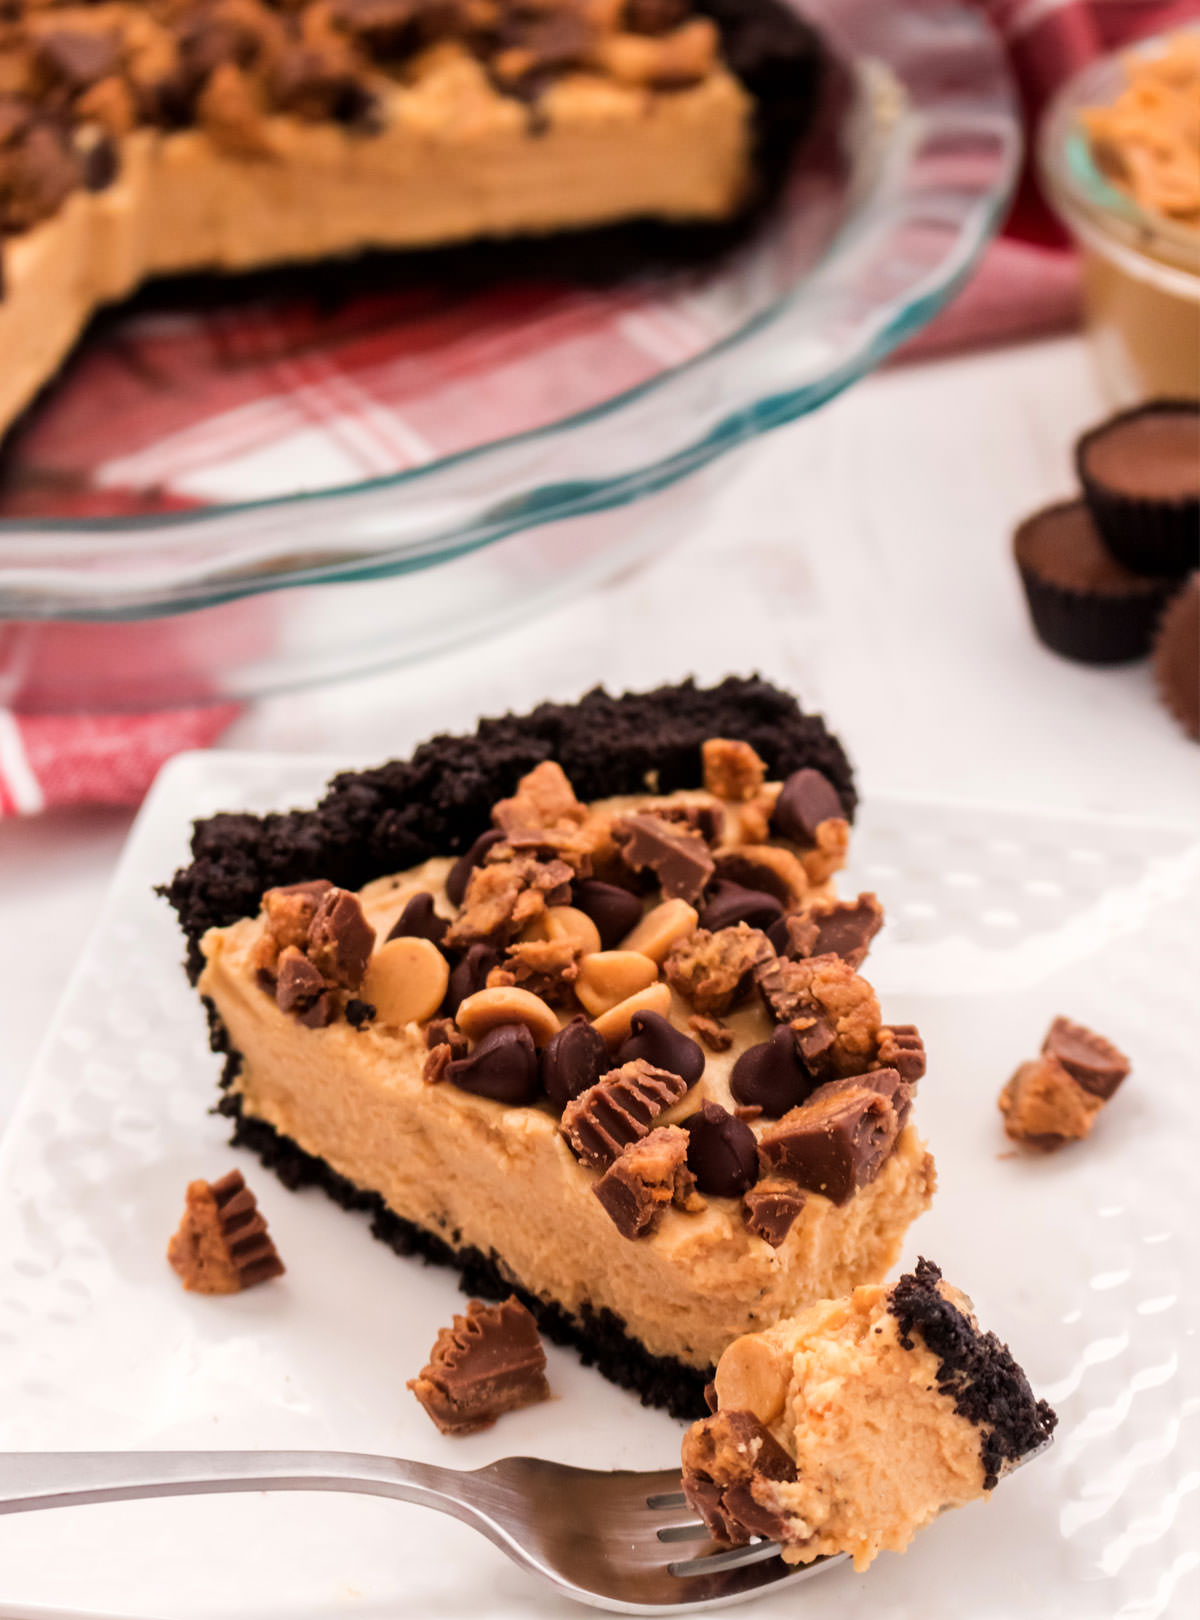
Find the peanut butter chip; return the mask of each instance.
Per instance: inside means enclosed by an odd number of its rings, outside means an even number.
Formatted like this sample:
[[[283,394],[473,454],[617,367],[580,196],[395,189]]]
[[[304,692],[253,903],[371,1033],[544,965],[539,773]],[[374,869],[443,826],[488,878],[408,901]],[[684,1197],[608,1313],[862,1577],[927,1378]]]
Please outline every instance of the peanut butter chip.
[[[457,1009],[456,1018],[459,1029],[473,1042],[498,1025],[517,1023],[524,1024],[529,1030],[537,1047],[545,1046],[560,1028],[559,1021],[552,1009],[540,997],[518,987],[495,987],[484,989],[466,998]]]
[[[778,1349],[768,1340],[757,1334],[748,1334],[734,1341],[721,1355],[714,1380],[720,1408],[750,1411],[764,1424],[770,1424],[782,1411],[787,1391],[788,1375],[786,1364]]]
[[[556,906],[548,909],[527,926],[521,936],[523,940],[546,940],[570,944],[581,957],[601,950],[602,946],[600,932],[595,922],[583,911],[571,906]]]
[[[605,952],[595,952],[582,960],[574,986],[575,993],[586,1010],[595,1017],[608,1011],[657,980],[659,966],[648,957],[632,950],[617,950]]]
[[[386,943],[373,953],[362,986],[362,998],[375,1006],[378,1018],[384,1023],[401,1026],[414,1021],[422,1022],[434,1017],[443,1001],[449,983],[449,964],[432,940],[416,936],[401,936]]]
[[[633,1016],[639,1012],[646,1011],[668,1016],[671,1004],[671,990],[665,983],[657,982],[637,992],[594,1019],[594,1026],[606,1041],[611,1051],[615,1050],[629,1035]]]
[[[698,913],[694,907],[679,899],[672,899],[652,908],[622,941],[622,951],[637,952],[661,964],[675,943],[695,930],[698,924]]]

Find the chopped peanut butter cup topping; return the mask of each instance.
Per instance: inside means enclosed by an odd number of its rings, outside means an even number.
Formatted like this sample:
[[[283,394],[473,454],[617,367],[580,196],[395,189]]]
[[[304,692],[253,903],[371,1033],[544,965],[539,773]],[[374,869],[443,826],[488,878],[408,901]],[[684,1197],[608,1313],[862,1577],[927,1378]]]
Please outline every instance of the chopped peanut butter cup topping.
[[[785,1519],[766,1503],[770,1500],[762,1487],[765,1482],[786,1482],[796,1479],[796,1466],[792,1457],[752,1412],[732,1410],[721,1410],[693,1425],[684,1438],[682,1450],[683,1486],[688,1500],[716,1539],[735,1545],[744,1545],[754,1535],[777,1541],[785,1531]]]
[[[684,1096],[689,1087],[683,1077],[655,1067],[641,1059],[635,1059],[614,1070],[566,1106],[561,1125],[562,1134],[580,1159],[594,1168],[606,1169],[628,1144],[648,1135],[656,1118]]]
[[[878,1071],[858,1077],[830,1082],[764,1132],[757,1145],[762,1176],[787,1179],[808,1190],[822,1194],[838,1205],[846,1202],[858,1188],[874,1180],[895,1144],[912,1092],[895,1071]]]
[[[634,1239],[649,1235],[657,1226],[671,1203],[688,1210],[703,1206],[696,1194],[696,1181],[687,1164],[689,1137],[677,1125],[655,1128],[644,1138],[628,1143],[592,1188],[624,1238]]]
[[[180,1225],[168,1244],[167,1258],[188,1291],[230,1295],[283,1274],[284,1269],[255,1198],[236,1169],[215,1182],[192,1181],[187,1188],[185,1213]]]
[[[358,896],[320,880],[267,891],[263,898],[265,926],[253,956],[261,984],[273,993],[279,1007],[310,1027],[322,1027],[333,1020],[346,1001],[345,992],[360,989],[375,942],[375,933],[366,920]]]
[[[1061,1017],[1055,1019],[1045,1038],[1040,1057],[1021,1065],[1003,1088],[999,1100],[1007,1135],[1024,1146],[1050,1152],[1089,1135],[1102,1108],[1112,1097],[1129,1072],[1129,1061],[1110,1041],[1083,1026]]]
[[[467,1434],[488,1428],[505,1413],[548,1399],[550,1392],[545,1376],[546,1356],[532,1315],[514,1296],[499,1304],[489,1305],[471,1299],[465,1315],[455,1315],[452,1327],[440,1329],[425,1369],[407,1385],[443,1434]]]
[[[795,1186],[783,1181],[760,1180],[746,1192],[743,1198],[743,1218],[747,1227],[774,1249],[781,1246],[806,1203],[806,1195]]]
[[[799,960],[782,959],[768,960],[755,969],[756,981],[777,1020],[790,1023],[800,1037],[801,1049],[812,1068],[819,1056],[821,1068],[838,1077],[861,1072],[875,1057],[880,1025],[880,1008],[872,986],[838,956],[830,954]],[[816,1028],[820,1031],[819,1051],[804,1041],[806,1033]]]
[[[770,932],[771,941],[780,955],[796,959],[835,954],[857,971],[866,957],[872,941],[883,925],[883,910],[874,893],[863,893],[853,902],[816,900],[801,914],[787,917]]]
[[[690,1000],[699,1014],[719,1015],[727,1012],[751,990],[755,968],[774,960],[774,952],[764,932],[742,923],[713,932],[701,927],[674,946],[663,965],[668,984]]]
[[[706,741],[701,748],[704,788],[722,800],[743,801],[753,799],[763,785],[766,775],[766,764],[747,742],[722,738],[714,738]]]
[[[614,823],[613,834],[626,865],[634,872],[653,871],[667,899],[679,899],[691,904],[697,900],[713,874],[714,860],[706,842],[698,832],[671,823],[658,814],[638,813],[621,817]]]

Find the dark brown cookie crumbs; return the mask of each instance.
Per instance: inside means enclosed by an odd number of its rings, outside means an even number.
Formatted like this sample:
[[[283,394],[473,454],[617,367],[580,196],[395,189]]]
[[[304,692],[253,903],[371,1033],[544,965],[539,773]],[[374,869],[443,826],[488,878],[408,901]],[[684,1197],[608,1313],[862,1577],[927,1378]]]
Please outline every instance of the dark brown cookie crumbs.
[[[1014,1463],[1051,1437],[1058,1417],[1046,1401],[1035,1399],[1026,1376],[1007,1348],[993,1332],[982,1333],[937,1288],[943,1274],[936,1265],[921,1258],[914,1273],[902,1277],[890,1292],[888,1308],[899,1324],[902,1346],[911,1350],[915,1332],[939,1360],[938,1390],[953,1399],[957,1413],[980,1428],[985,1490],[993,1490],[1006,1463]]]
[[[474,735],[437,737],[417,750],[412,759],[336,777],[317,809],[265,815],[221,814],[195,824],[191,861],[161,891],[176,910],[188,941],[188,969],[194,981],[203,964],[198,941],[210,926],[224,926],[256,911],[264,889],[321,873],[349,889],[468,845],[489,827],[491,807],[534,765],[551,757],[561,764],[582,800],[644,791],[647,773],[655,772],[660,793],[701,785],[701,743],[712,736],[740,737],[752,745],[776,777],[810,765],[834,782],[844,816],[852,817],[856,801],[847,757],[819,718],[802,714],[794,698],[762,680],[731,677],[716,687],[702,689],[689,682],[616,698],[598,688],[574,705],[545,704],[529,714],[484,721]]]

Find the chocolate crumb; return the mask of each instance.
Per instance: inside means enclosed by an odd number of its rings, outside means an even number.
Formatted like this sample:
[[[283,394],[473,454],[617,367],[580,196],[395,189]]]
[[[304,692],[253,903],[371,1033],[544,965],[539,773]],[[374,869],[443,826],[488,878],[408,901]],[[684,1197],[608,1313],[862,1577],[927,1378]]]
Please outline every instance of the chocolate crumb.
[[[721,1019],[710,1015],[696,1014],[688,1019],[689,1026],[709,1050],[715,1053],[719,1053],[729,1050],[733,1042],[733,1033]]]

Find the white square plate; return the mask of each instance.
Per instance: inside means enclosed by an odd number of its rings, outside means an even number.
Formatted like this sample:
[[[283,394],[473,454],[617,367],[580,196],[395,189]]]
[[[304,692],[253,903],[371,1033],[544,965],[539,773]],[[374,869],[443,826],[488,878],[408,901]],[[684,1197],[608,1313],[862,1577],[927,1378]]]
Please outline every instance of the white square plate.
[[[1005,1337],[1062,1419],[1054,1450],[980,1503],[928,1527],[904,1557],[884,1554],[864,1577],[843,1567],[746,1612],[811,1620],[1096,1620],[1200,1613],[1197,1305],[1200,1151],[1196,1002],[1200,973],[1200,841],[1179,829],[880,799],[863,807],[844,888],[876,888],[889,916],[869,967],[890,1019],[919,1023],[931,1056],[917,1111],[941,1171],[935,1206],[911,1232],[904,1261],[926,1253],[975,1298],[982,1321]],[[163,773],[133,833],[101,919],[69,984],[0,1159],[0,1445],[6,1448],[305,1447],[378,1451],[471,1468],[504,1454],[534,1453],[594,1467],[665,1467],[677,1458],[681,1426],[611,1387],[565,1351],[549,1350],[553,1400],[467,1440],[440,1438],[404,1386],[461,1300],[452,1274],[399,1259],[317,1192],[290,1195],[250,1157],[227,1149],[228,1122],[211,1114],[218,1062],[206,1049],[201,1011],[180,970],[181,938],[153,887],[185,859],[189,820],[221,808],[271,808],[312,801],[331,767],[314,759],[207,754],[181,757]],[[564,1609],[470,1531],[420,1509],[368,1499],[263,1495],[89,1507],[0,1518],[0,1615],[28,1617],[41,1605],[168,1620],[316,1620],[317,1616],[543,1617]],[[1132,1056],[1134,1072],[1088,1142],[1044,1159],[1009,1153],[994,1102],[1001,1084],[1059,1011],[1100,1028]],[[227,1300],[185,1295],[163,1259],[188,1178],[220,1174],[238,1161],[258,1193],[289,1270],[282,1281]]]

